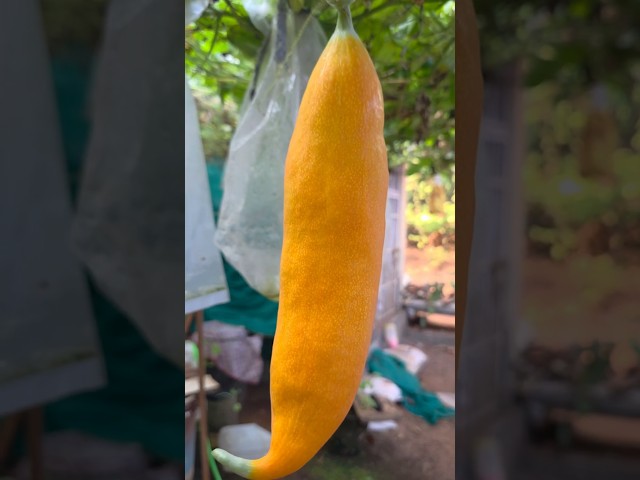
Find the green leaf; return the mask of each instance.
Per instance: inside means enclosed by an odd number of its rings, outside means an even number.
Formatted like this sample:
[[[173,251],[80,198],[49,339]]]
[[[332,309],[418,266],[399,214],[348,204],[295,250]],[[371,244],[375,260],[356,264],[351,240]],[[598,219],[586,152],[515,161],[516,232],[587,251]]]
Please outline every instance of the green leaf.
[[[239,49],[242,53],[248,57],[256,57],[262,40],[261,36],[252,31],[248,31],[241,26],[237,25],[229,28],[227,31],[227,41]]]

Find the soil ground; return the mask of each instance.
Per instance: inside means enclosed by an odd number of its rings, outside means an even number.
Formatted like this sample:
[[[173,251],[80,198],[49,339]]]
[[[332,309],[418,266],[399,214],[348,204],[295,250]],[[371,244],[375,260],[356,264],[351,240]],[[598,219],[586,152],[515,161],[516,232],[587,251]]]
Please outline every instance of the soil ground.
[[[562,348],[572,344],[589,344],[595,340],[614,343],[640,338],[640,306],[638,292],[640,278],[640,255],[635,258],[609,269],[597,269],[596,264],[583,270],[578,270],[575,263],[561,263],[534,257],[525,259],[523,266],[522,302],[520,325],[530,329],[528,335],[538,343],[550,347]]]
[[[617,343],[640,337],[640,297],[637,292],[640,281],[640,253],[628,252],[623,261],[619,260],[613,269],[597,269],[597,261],[582,270],[576,267],[579,260],[562,263],[538,257],[526,257],[522,266],[521,316],[516,321],[516,328],[521,328],[528,339],[545,346],[561,348],[574,344],[588,344],[596,340]],[[405,271],[414,285],[441,283],[445,285],[443,293],[448,294],[455,279],[455,252],[441,247],[429,247],[423,250],[408,246],[406,253],[406,264]]]
[[[405,268],[405,274],[409,276],[410,282],[415,285],[420,285],[441,283],[444,284],[443,292],[445,296],[453,292],[455,281],[455,250],[442,247],[427,247],[424,249],[419,249],[415,247],[407,247],[406,251]]]

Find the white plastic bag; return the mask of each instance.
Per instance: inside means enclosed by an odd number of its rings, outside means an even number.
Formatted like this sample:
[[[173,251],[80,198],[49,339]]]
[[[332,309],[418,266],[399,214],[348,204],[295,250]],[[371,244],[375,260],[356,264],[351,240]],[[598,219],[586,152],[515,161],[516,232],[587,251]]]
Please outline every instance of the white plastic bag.
[[[277,300],[279,293],[279,272],[282,241],[284,163],[301,99],[309,77],[326,43],[326,38],[318,22],[313,17],[288,11],[286,18],[286,49],[282,49],[277,24],[277,15],[273,17],[269,47],[257,83],[254,96],[245,99],[243,113],[231,142],[223,180],[223,194],[216,238],[216,242],[226,258],[256,291],[273,300]],[[251,95],[252,89],[246,94]]]
[[[214,243],[215,230],[211,197],[202,144],[200,136],[196,107],[188,81],[185,76],[185,313],[191,313],[220,303],[229,302],[229,295],[220,254]]]
[[[266,36],[270,31],[271,23],[275,10],[277,0],[244,0],[243,5],[253,25],[262,33]]]
[[[185,26],[186,26],[195,21],[200,17],[206,8],[210,0],[185,0]]]

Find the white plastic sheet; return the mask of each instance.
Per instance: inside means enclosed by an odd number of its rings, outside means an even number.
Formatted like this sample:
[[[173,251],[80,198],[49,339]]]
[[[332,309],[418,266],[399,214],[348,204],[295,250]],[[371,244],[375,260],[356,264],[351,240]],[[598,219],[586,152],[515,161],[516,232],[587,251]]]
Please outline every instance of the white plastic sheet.
[[[277,0],[243,0],[243,5],[248,14],[251,21],[258,30],[265,35],[268,35],[271,29],[271,23],[275,10]]]
[[[187,78],[185,75],[185,313],[191,313],[211,306],[230,301],[220,253],[214,243],[215,229],[213,210],[204,152],[201,139],[196,104]],[[208,0],[185,0],[185,26],[197,20],[207,7]]]
[[[35,0],[10,0],[0,2],[0,57],[13,59],[3,64],[0,94],[0,161],[0,224],[2,231],[0,245],[0,383],[0,416],[103,386],[106,381],[88,286],[80,262],[73,256],[68,237],[72,219],[72,209],[65,171],[65,160],[55,104],[52,78],[39,9],[41,5]],[[15,45],[20,45],[22,52],[16,56]]]
[[[289,10],[286,15],[286,28],[278,30],[277,15],[272,19],[269,47],[262,66],[253,97],[251,88],[243,105],[242,115],[231,143],[223,180],[223,194],[216,237],[216,242],[226,258],[254,289],[270,299],[277,300],[279,293],[279,272],[282,242],[284,165],[300,102],[310,75],[326,43],[325,35],[315,18],[305,14],[297,15]]]
[[[230,301],[220,254],[214,243],[215,230],[211,197],[203,149],[200,136],[196,106],[186,77],[185,80],[185,313],[191,313],[221,303]]]
[[[100,63],[96,78],[92,119],[93,128],[85,162],[74,234],[75,246],[102,292],[128,316],[158,353],[182,367],[184,359],[180,341],[176,341],[177,325],[183,323],[184,307],[166,294],[168,282],[181,289],[184,272],[184,247],[182,233],[185,227],[185,194],[182,182],[184,147],[173,140],[182,127],[183,105],[178,101],[184,78],[170,74],[177,57],[182,57],[184,45],[175,39],[184,38],[184,27],[178,20],[184,14],[179,2],[158,2],[146,0],[111,0],[102,42]]]
[[[204,324],[203,350],[200,354],[204,355],[208,360],[213,361],[220,370],[231,377],[245,383],[256,384],[260,381],[264,366],[261,355],[262,337],[254,335],[249,337],[247,330],[241,326],[230,325],[215,321],[211,321]],[[197,342],[198,338],[197,332],[193,337],[193,341]]]
[[[185,26],[197,20],[202,14],[205,10],[210,0],[185,0]]]

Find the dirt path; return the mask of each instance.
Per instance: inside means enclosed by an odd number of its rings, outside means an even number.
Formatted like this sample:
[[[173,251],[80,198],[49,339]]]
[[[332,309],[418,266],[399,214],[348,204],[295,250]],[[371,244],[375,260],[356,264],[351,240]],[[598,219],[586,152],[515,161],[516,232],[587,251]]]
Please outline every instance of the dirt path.
[[[419,249],[414,247],[407,247],[406,251],[405,272],[410,278],[411,283],[418,285],[441,283],[445,286],[443,292],[446,295],[452,292],[455,281],[455,251],[451,249],[446,249],[442,247],[427,247],[423,249]]]

